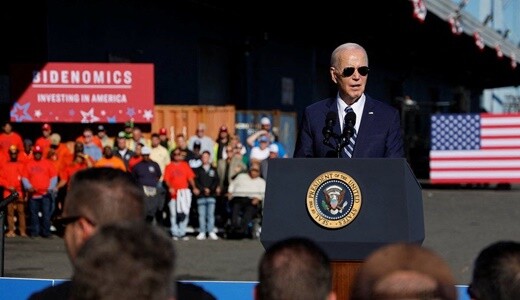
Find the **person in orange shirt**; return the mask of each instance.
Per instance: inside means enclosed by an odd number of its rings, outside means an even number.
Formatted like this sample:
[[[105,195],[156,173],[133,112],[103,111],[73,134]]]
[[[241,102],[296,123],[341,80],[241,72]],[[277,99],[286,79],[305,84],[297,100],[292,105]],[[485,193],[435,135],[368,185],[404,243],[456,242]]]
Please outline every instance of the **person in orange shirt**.
[[[33,159],[33,152],[32,154],[33,147],[33,143],[31,139],[24,139],[23,142],[23,148],[19,149],[20,150],[18,154],[18,161],[22,162],[24,164]]]
[[[57,184],[57,172],[50,160],[42,159],[43,153],[43,149],[39,146],[35,146],[33,150],[34,160],[28,161],[24,169],[24,173],[22,179],[23,186],[29,194],[28,199],[28,205],[30,213],[30,226],[29,233],[31,237],[41,236],[45,238],[51,237],[50,226],[51,228],[51,216],[53,212],[52,201],[52,197],[51,193],[53,193]],[[39,217],[38,213],[42,213],[41,222]]]
[[[65,144],[61,142],[61,136],[57,133],[53,133],[50,137],[51,144],[46,158],[52,162],[56,169],[59,174],[66,165],[73,160],[73,154]]]
[[[26,224],[25,205],[22,188],[22,183],[21,179],[24,171],[24,164],[18,161],[17,157],[19,152],[18,148],[14,145],[12,145],[7,152],[10,158],[8,162],[1,163],[0,184],[4,189],[3,196],[4,198],[8,196],[13,192],[18,192],[18,198],[7,206],[7,229],[6,237],[16,237],[15,228],[15,212],[17,213],[19,234],[23,237],[27,237],[26,230]]]
[[[123,160],[116,156],[114,156],[114,153],[111,146],[105,146],[103,149],[103,157],[97,161],[94,165],[94,167],[110,167],[118,169],[120,169],[123,171],[127,171],[127,169]]]
[[[12,125],[9,121],[5,121],[2,125],[2,133],[0,133],[0,161],[5,162],[10,160],[8,153],[10,146],[13,145],[18,149],[23,149],[23,144],[21,136],[17,133],[13,131]]]
[[[51,143],[50,138],[52,131],[51,125],[47,123],[46,123],[42,125],[42,136],[41,136],[35,140],[34,146],[38,146],[42,149],[42,153],[43,157],[47,157],[47,152],[49,151]]]

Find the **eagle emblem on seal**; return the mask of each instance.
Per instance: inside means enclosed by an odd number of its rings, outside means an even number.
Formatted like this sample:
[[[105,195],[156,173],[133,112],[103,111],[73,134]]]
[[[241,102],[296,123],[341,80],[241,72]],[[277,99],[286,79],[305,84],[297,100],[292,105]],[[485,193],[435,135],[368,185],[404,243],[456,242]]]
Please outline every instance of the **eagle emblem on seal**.
[[[326,208],[332,215],[337,215],[335,214],[341,213],[344,207],[344,198],[346,190],[341,187],[337,185],[333,185],[328,187],[323,191],[324,195]]]
[[[312,219],[321,226],[331,229],[338,229],[346,226],[355,220],[360,211],[362,202],[361,191],[359,186],[353,177],[347,174],[339,171],[329,171],[318,175],[309,186],[306,198],[306,203],[307,211]]]

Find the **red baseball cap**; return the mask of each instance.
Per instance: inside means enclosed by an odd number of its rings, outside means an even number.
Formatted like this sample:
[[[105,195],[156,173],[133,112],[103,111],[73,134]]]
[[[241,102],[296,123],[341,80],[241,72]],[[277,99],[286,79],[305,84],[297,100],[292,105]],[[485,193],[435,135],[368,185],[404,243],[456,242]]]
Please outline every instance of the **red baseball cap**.
[[[226,126],[224,125],[220,127],[220,132],[227,132],[228,130]]]
[[[159,133],[161,135],[166,135],[167,133],[167,129],[163,127],[164,128],[160,128]]]
[[[49,130],[51,130],[51,128],[50,124],[46,123],[44,125],[43,123],[42,130],[48,131]]]
[[[43,152],[41,147],[37,145],[37,147],[36,145],[33,149],[33,153],[41,153]]]

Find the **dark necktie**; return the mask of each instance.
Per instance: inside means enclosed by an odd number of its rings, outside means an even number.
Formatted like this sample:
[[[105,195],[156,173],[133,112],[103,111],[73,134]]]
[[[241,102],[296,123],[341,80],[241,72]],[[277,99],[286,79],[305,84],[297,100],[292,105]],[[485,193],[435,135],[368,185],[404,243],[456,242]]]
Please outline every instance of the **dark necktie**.
[[[347,143],[344,148],[344,150],[346,157],[351,158],[353,154],[355,144],[356,136],[357,138],[357,133],[354,127],[352,129],[352,135],[347,142]],[[345,110],[346,114],[350,113],[350,112],[354,113],[353,109],[351,107],[347,107]],[[344,122],[343,127],[344,128],[348,125]],[[346,117],[344,120],[345,121]]]

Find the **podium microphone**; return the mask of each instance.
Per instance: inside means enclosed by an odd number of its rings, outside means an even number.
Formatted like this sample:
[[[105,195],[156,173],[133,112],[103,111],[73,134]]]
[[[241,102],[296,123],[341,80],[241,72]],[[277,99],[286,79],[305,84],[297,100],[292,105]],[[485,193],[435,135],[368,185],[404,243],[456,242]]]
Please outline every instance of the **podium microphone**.
[[[324,143],[326,144],[330,143],[328,141],[333,134],[333,128],[335,124],[336,120],[336,113],[332,111],[329,111],[326,116],[325,125],[325,126],[322,131],[322,132],[324,136]]]

